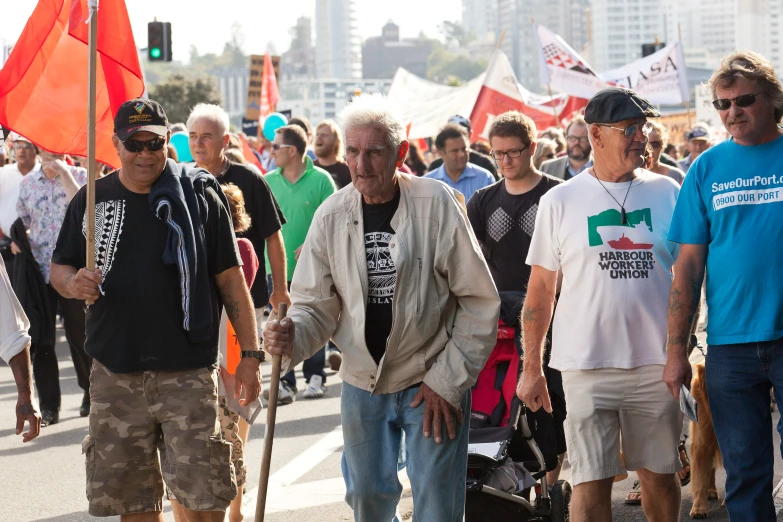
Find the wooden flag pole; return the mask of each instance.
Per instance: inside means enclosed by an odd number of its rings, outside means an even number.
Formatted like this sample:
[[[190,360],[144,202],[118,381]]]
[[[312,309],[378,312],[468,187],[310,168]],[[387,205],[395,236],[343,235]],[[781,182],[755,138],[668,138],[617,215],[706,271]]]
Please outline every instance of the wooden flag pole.
[[[95,271],[95,183],[97,170],[96,159],[96,125],[97,117],[96,94],[97,58],[98,0],[89,0],[90,13],[89,24],[89,59],[88,63],[89,79],[87,138],[87,166],[88,174],[86,194],[86,268],[90,271]]]

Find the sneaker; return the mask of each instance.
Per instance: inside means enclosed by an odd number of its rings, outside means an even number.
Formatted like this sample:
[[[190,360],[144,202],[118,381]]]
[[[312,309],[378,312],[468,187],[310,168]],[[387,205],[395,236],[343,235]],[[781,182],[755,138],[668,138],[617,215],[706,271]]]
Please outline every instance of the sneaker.
[[[303,398],[319,398],[323,396],[327,389],[323,382],[323,378],[319,375],[312,375],[307,387],[303,394]]]
[[[329,349],[327,357],[328,363],[332,371],[339,371],[342,361],[342,355],[340,351],[336,349]]]
[[[297,390],[284,381],[280,381],[279,387],[278,398],[278,405],[283,405],[290,404],[296,400]],[[262,395],[265,401],[269,402],[269,388],[263,390]]]

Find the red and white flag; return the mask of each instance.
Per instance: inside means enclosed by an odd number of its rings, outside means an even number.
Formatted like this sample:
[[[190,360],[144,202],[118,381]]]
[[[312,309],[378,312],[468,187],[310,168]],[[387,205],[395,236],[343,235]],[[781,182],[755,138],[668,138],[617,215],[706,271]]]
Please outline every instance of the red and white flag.
[[[12,52],[0,72],[0,126],[14,130],[50,152],[87,156],[88,42],[88,0],[39,0]],[[124,0],[101,0],[98,22],[96,161],[117,167],[120,163],[111,139],[113,132],[113,118],[122,103],[144,93],[144,82]]]
[[[590,99],[596,92],[608,86],[584,59],[559,36],[541,25],[536,25],[536,31],[539,43],[539,65],[540,81],[543,86],[548,86],[553,90],[566,93],[577,97]]]
[[[279,95],[278,86],[274,69],[269,52],[265,53],[262,77],[261,96],[260,107],[260,117],[263,118],[274,112],[277,103],[279,99]]]
[[[482,138],[487,139],[489,130],[495,118],[502,113],[512,110],[518,111],[533,119],[538,130],[559,125],[557,120],[563,117],[563,108],[567,105],[569,97],[565,95],[559,95],[552,99],[534,95],[521,87],[518,82],[508,59],[502,51],[496,50],[491,58],[483,84],[481,88],[470,116],[473,130],[471,141]],[[554,118],[557,111],[558,119]]]

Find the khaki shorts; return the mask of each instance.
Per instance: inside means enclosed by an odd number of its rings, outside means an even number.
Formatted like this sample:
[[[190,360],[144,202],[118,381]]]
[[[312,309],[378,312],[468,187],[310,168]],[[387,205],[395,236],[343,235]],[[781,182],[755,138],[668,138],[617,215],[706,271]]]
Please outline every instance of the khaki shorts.
[[[179,502],[188,509],[202,511],[225,511],[237,492],[235,475],[231,461],[231,444],[222,439],[217,406],[217,371],[207,368],[175,372],[146,372],[116,375],[94,360],[90,378],[91,407],[89,421],[89,434],[83,442],[87,474],[87,494],[90,516],[106,516],[161,511],[164,480]]]
[[[648,365],[631,369],[603,369],[562,372],[568,415],[565,422],[565,430],[569,462],[572,469],[571,485],[623,475],[629,470],[646,469],[654,473],[669,474],[679,471],[681,467],[677,446],[682,429],[683,419],[678,403],[669,392],[662,379],[663,365]]]

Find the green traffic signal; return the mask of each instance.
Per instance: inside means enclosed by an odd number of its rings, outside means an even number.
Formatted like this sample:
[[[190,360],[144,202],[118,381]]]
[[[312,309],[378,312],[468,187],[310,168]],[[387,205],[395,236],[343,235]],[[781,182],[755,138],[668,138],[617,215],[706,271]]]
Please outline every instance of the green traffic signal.
[[[157,59],[161,57],[161,49],[156,47],[150,49],[150,56],[155,59]]]

